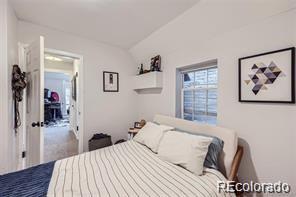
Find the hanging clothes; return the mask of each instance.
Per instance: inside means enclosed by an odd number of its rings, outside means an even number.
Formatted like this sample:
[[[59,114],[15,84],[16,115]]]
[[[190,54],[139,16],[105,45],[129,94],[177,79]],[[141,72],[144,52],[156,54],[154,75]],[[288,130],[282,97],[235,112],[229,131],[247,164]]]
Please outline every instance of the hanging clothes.
[[[25,72],[22,72],[18,65],[13,65],[12,74],[12,89],[14,104],[14,128],[16,133],[17,131],[17,127],[18,129],[21,124],[21,120],[19,112],[19,101],[20,103],[23,99],[23,90],[25,89],[26,85],[26,77]]]

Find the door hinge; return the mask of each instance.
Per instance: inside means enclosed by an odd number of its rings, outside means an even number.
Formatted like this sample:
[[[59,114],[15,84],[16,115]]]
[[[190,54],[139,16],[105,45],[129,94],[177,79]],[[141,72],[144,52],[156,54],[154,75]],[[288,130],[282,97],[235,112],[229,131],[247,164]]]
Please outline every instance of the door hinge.
[[[23,151],[22,154],[22,158],[25,158],[26,156],[26,151]]]
[[[77,126],[77,132],[79,130],[79,126]]]

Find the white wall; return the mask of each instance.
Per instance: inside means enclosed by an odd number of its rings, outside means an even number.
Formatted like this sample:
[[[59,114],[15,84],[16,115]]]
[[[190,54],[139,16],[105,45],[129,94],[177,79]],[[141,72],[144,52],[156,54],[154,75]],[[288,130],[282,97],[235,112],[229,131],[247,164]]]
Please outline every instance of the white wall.
[[[9,124],[9,128],[13,128],[14,124],[13,121],[14,117],[13,112],[13,104],[12,100],[11,81],[12,65],[17,64],[18,64],[18,40],[17,36],[18,20],[14,12],[13,8],[9,5],[8,8],[8,35],[7,33],[8,39],[8,71],[8,100],[9,98],[8,109],[9,109],[8,114],[10,118]],[[13,132],[9,135],[10,139],[9,145],[11,149],[12,165],[12,169],[17,169],[17,162],[21,155],[19,151],[19,136],[20,138],[19,131],[17,135],[16,136]],[[11,132],[11,130],[8,131]]]
[[[17,159],[18,155],[16,150],[18,149],[18,135],[15,135],[13,131],[13,116],[11,84],[11,77],[12,65],[16,64],[18,63],[17,32],[17,19],[13,10],[10,5],[8,1],[4,0],[6,1],[1,1],[0,6],[1,11],[0,11],[1,41],[1,51],[0,49],[1,57],[1,72],[0,70],[1,76],[0,88],[1,90],[1,114],[0,118],[1,126],[0,133],[1,131],[0,146],[0,174],[6,172],[14,170],[17,168]]]
[[[296,173],[295,169],[296,163],[295,159],[296,139],[295,133],[296,105],[238,103],[238,58],[268,51],[289,47],[296,45],[295,34],[295,28],[296,12],[287,1],[231,1],[231,3],[220,3],[215,0],[203,0],[195,6],[129,50],[138,63],[145,62],[154,55],[158,54],[162,55],[162,65],[164,69],[164,87],[161,94],[138,94],[138,100],[139,118],[151,119],[155,113],[165,114],[174,116],[176,112],[175,108],[176,78],[176,68],[218,58],[219,80],[218,103],[218,124],[236,130],[242,139],[240,143],[245,147],[245,154],[239,172],[240,180],[245,181],[286,181],[293,186],[295,196],[296,184],[295,179]]]
[[[85,122],[84,127],[84,150],[87,150],[87,142],[95,132],[104,132],[110,134],[112,137],[113,142],[121,138],[126,138],[127,130],[135,120],[136,116],[135,112],[135,94],[130,87],[130,80],[133,73],[133,67],[134,63],[129,53],[121,49],[92,41],[43,27],[20,21],[18,34],[21,42],[25,43],[29,43],[42,34],[45,38],[45,47],[69,52],[81,55],[83,56],[84,76],[84,86],[82,90],[84,97],[84,118]],[[120,91],[117,93],[104,93],[103,90],[103,70],[119,72],[119,79]]]
[[[7,5],[7,1],[0,1],[0,27],[1,31],[0,38],[0,61],[1,63],[0,68],[1,84],[0,82],[1,98],[0,102],[1,106],[0,116],[0,120],[2,124],[0,126],[1,135],[0,142],[0,173],[6,172],[8,169],[9,164],[10,160],[8,158],[8,143],[7,145],[8,134],[7,129],[8,131],[8,116],[7,114],[8,110],[7,106],[8,100],[8,77],[7,72],[8,74],[7,57]]]

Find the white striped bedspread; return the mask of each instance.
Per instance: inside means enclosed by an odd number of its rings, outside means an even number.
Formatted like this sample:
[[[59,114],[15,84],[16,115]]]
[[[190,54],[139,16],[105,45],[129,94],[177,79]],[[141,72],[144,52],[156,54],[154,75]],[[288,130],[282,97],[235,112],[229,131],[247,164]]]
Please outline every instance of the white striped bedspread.
[[[164,161],[160,159],[146,147],[132,140],[126,142],[105,148],[57,161],[54,168],[48,191],[47,196],[84,196],[103,197],[108,196],[112,197],[123,196],[167,196],[171,197],[178,196],[199,196],[203,197],[214,196],[232,196],[232,194],[219,193],[216,186],[218,180],[225,180],[222,174],[215,170],[206,169],[203,176],[197,176],[180,167]]]

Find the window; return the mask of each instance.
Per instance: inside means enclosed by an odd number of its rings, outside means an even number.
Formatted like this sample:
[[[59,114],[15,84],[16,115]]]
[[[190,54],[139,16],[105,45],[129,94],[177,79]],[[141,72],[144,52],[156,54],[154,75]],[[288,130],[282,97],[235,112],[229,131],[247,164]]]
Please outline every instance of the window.
[[[218,70],[216,65],[211,67],[203,68],[190,71],[182,72],[182,118],[188,120],[202,122],[210,124],[216,124],[217,118],[217,78]]]

